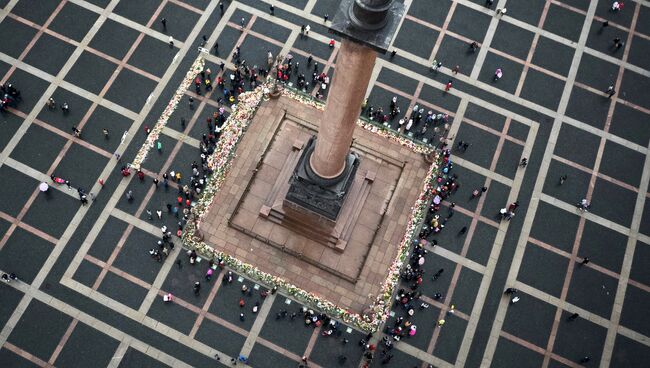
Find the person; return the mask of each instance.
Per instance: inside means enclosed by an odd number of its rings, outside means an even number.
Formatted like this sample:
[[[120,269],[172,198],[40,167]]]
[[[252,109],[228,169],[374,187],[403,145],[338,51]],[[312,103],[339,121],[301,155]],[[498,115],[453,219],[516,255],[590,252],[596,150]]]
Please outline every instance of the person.
[[[497,16],[500,15],[505,15],[507,11],[507,8],[503,7],[505,8],[499,8],[496,10],[496,14]]]
[[[587,212],[590,207],[590,205],[589,201],[585,198],[584,198],[577,204],[577,208],[582,212]]]
[[[52,110],[56,108],[56,103],[54,99],[55,98],[50,97],[46,103],[49,109]]]
[[[608,99],[612,97],[616,92],[613,85],[609,85],[605,92],[607,94],[608,98]]]
[[[167,22],[166,18],[162,17],[164,18],[161,18],[161,23],[163,27],[163,31],[166,31],[167,27],[166,29]]]
[[[559,184],[559,185],[563,185],[566,180],[567,180],[568,176],[565,174],[561,176],[560,175]]]
[[[273,17],[274,13],[274,6],[272,3],[269,7],[270,15],[272,15]]]
[[[524,168],[526,167],[528,162],[527,159],[528,158],[522,158],[519,165]]]
[[[502,76],[503,75],[502,70],[501,68],[497,68],[495,71],[494,77],[494,81],[498,81]]]
[[[520,297],[516,296],[512,298],[510,302],[510,304],[514,305],[516,303],[520,300]]]
[[[169,303],[173,301],[173,295],[170,293],[168,293],[163,295],[163,300],[165,303]]]
[[[446,85],[445,88],[445,92],[448,92],[452,87],[452,80],[449,80]]]
[[[471,52],[475,52],[478,48],[478,43],[476,41],[472,41],[474,42],[471,42],[469,47]]]
[[[201,286],[199,281],[196,281],[193,287],[194,293],[197,297],[199,295]]]

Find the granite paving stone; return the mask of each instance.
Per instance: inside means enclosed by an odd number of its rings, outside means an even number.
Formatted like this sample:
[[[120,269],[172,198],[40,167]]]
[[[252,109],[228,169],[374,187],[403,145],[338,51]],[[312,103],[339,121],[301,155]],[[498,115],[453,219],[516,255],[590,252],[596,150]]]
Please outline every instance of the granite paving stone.
[[[67,2],[48,27],[50,29],[74,40],[78,42],[81,42],[98,18],[98,14],[91,12],[76,4]]]
[[[39,358],[46,361],[50,358],[61,338],[64,334],[72,320],[70,317],[39,301],[32,301],[27,308],[9,337],[7,341],[29,352]],[[40,333],[34,333],[37,329]]]
[[[55,362],[56,366],[77,367],[86,367],[94,365],[105,366],[110,362],[114,352],[119,344],[118,341],[83,323],[78,323]]]
[[[120,60],[125,56],[138,36],[139,32],[120,23],[111,19],[107,19],[102,25],[89,44],[92,47]]]

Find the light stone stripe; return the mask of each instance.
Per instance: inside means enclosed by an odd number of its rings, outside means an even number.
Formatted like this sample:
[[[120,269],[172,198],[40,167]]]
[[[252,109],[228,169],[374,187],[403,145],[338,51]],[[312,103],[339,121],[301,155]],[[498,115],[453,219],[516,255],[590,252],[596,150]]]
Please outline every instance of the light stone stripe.
[[[514,284],[522,262],[526,246],[539,203],[543,187],[550,165],[553,153],[562,124],[565,111],[567,107],[582,55],[582,49],[586,43],[592,20],[596,10],[597,2],[593,1],[590,5],[579,38],[579,47],[575,52],[560,101],[557,113],[553,115],[555,117],[543,156],[540,168],[538,172],[528,208],[512,262],[507,276],[506,287]],[[489,367],[493,358],[508,307],[508,302],[507,298],[502,298],[497,310],[484,353],[481,365],[483,367]]]

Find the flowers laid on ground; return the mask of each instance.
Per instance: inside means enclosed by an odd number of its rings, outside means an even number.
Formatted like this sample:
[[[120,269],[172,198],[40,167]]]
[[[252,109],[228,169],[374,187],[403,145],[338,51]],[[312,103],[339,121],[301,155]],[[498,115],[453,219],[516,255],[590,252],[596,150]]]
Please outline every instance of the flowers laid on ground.
[[[209,210],[216,195],[224,183],[235,156],[236,147],[262,101],[269,93],[270,87],[267,83],[250,92],[240,94],[232,112],[224,125],[220,139],[214,152],[208,159],[208,163],[213,172],[207,183],[202,195],[193,208],[195,221],[190,221],[186,226],[182,239],[184,243],[205,256],[221,258],[228,267],[239,273],[265,284],[276,286],[300,301],[346,323],[367,331],[375,331],[385,322],[389,315],[393,292],[399,281],[400,270],[408,258],[410,246],[417,237],[419,227],[427,213],[427,206],[431,199],[432,190],[438,171],[439,155],[437,155],[426,176],[423,188],[412,209],[404,235],[398,247],[397,255],[390,267],[386,278],[374,302],[365,314],[353,313],[326,300],[313,293],[302,289],[281,278],[262,271],[255,267],[232,256],[216,250],[204,242],[198,235],[201,220]],[[359,120],[358,124],[368,130],[406,146],[419,153],[429,153],[433,151],[432,147],[416,143],[389,130],[380,128],[367,122]],[[284,96],[296,99],[302,103],[323,110],[323,104],[311,98],[285,88],[282,92]]]
[[[171,99],[155,125],[151,128],[145,142],[136,155],[130,166],[137,170],[139,169],[146,158],[148,153],[155,145],[159,138],[160,134],[178,105],[183,96],[198,74],[204,69],[205,61],[203,57],[199,56],[194,62]]]

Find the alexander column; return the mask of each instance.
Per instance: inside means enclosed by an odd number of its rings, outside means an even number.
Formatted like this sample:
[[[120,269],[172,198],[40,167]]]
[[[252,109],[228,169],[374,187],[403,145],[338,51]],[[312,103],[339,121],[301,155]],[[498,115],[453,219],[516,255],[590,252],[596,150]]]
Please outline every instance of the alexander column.
[[[350,150],[354,131],[378,52],[385,54],[404,13],[405,6],[392,0],[342,0],[337,13],[329,30],[342,38],[340,49],[336,61],[336,68],[317,136],[313,137],[304,148],[291,180],[289,190],[285,199],[285,205],[294,209],[301,209],[319,215],[321,220],[335,222],[345,199],[346,193],[354,179],[359,157]]]

